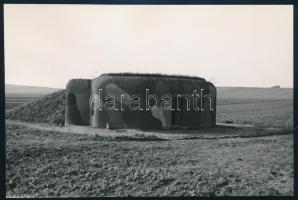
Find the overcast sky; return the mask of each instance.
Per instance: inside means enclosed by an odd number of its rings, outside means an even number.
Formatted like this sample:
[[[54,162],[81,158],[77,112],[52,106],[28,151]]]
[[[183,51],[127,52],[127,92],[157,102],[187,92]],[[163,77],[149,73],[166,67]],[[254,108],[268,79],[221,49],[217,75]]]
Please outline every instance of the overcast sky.
[[[4,5],[5,48],[5,83],[64,88],[68,80],[74,78],[93,78],[105,72],[137,72],[194,75],[210,80],[217,86],[229,86],[270,87],[274,85],[279,85],[283,87],[293,87],[293,7],[289,5],[279,6],[163,6],[69,5]]]

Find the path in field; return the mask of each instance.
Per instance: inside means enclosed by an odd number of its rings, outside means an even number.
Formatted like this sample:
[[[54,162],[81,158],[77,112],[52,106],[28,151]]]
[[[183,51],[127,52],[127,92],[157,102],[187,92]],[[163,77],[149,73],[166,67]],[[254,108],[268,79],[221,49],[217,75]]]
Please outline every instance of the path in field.
[[[133,139],[141,138],[146,139],[152,138],[164,140],[206,139],[216,139],[235,138],[239,137],[243,138],[250,137],[256,137],[272,135],[279,135],[292,134],[292,131],[283,129],[275,128],[256,128],[252,126],[248,125],[234,124],[226,124],[218,123],[216,127],[212,128],[204,128],[200,130],[175,130],[153,131],[146,131],[131,129],[121,129],[117,130],[105,129],[94,128],[90,126],[76,126],[74,125],[61,127],[44,123],[35,123],[16,121],[10,120],[6,120],[6,125],[19,125],[33,129],[63,133],[74,134],[81,134],[94,135],[102,137],[108,137],[114,139],[118,139],[122,137],[126,137]]]

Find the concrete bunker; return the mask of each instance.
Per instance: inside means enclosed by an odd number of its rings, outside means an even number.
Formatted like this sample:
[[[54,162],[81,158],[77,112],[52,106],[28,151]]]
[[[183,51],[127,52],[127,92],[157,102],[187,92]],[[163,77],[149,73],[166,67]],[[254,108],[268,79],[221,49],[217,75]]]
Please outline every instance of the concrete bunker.
[[[94,79],[73,79],[69,81],[66,87],[66,98],[65,125],[91,125],[92,127],[118,129],[126,128],[141,129],[165,129],[178,128],[195,129],[205,127],[213,127],[216,123],[216,89],[214,85],[202,78],[185,76],[174,76],[155,74],[114,73],[104,74]]]

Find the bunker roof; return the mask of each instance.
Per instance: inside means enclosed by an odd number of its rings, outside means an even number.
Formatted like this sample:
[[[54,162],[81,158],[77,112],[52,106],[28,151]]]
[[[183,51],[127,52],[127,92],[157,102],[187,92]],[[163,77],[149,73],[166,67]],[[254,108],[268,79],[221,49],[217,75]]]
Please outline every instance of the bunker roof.
[[[196,80],[207,81],[203,78],[194,76],[178,75],[169,75],[157,73],[133,73],[126,72],[122,73],[105,73],[100,75],[117,76],[129,77],[133,76],[137,77],[154,78],[175,78],[175,79],[179,78]]]

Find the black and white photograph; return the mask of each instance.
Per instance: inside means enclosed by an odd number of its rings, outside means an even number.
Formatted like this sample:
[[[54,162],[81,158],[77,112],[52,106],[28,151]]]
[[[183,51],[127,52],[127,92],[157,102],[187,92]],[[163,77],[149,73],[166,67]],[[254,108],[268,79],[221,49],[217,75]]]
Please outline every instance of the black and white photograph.
[[[293,53],[294,5],[116,5],[94,4],[4,4],[3,13],[4,20],[5,136],[5,185],[7,198],[46,197],[140,197],[233,196],[294,196],[294,148]]]

